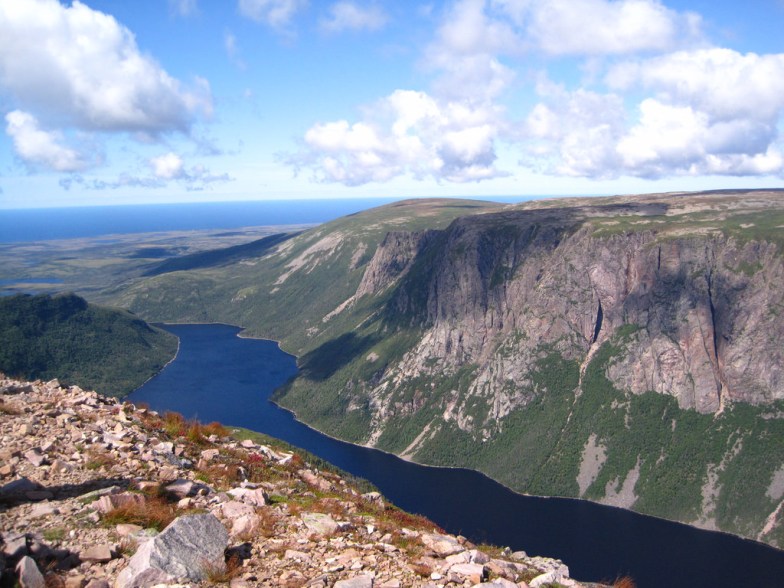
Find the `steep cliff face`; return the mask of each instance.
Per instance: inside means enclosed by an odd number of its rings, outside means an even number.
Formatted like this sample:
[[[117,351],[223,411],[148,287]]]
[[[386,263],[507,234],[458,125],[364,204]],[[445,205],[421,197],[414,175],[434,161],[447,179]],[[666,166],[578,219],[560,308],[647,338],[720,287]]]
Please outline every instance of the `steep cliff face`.
[[[387,354],[371,342],[325,385],[303,381],[294,385],[280,400],[308,419],[333,432],[422,462],[475,467],[524,492],[578,496],[784,545],[784,527],[779,520],[784,489],[778,470],[784,467],[782,416],[784,407],[784,314],[784,265],[778,240],[755,235],[754,224],[719,214],[704,221],[656,202],[501,211],[461,218],[443,230],[426,234],[391,233],[378,247],[353,298],[356,304],[368,306],[381,290],[385,293],[377,329],[387,339],[406,341]],[[314,408],[314,398],[331,413]]]
[[[375,254],[369,263],[355,294],[355,298],[378,294],[392,285],[407,273],[417,256],[435,234],[435,231],[404,232],[400,231],[390,231],[384,238],[378,246]]]
[[[410,314],[426,328],[423,338],[389,378],[401,373],[437,372],[471,363],[478,367],[476,378],[468,394],[490,394],[490,403],[501,408],[488,414],[488,425],[526,400],[505,391],[505,384],[517,382],[533,369],[545,346],[584,366],[601,346],[622,329],[627,333],[622,353],[607,367],[607,377],[618,389],[636,394],[652,391],[676,397],[679,407],[713,414],[728,400],[761,404],[784,398],[784,352],[780,343],[784,328],[784,290],[784,265],[775,245],[757,241],[743,243],[721,234],[661,238],[653,231],[598,237],[592,223],[579,223],[575,216],[538,211],[487,215],[460,220],[428,245],[399,289],[393,304],[399,312]],[[383,266],[385,259],[396,259],[401,253],[389,245],[380,247],[370,267]]]

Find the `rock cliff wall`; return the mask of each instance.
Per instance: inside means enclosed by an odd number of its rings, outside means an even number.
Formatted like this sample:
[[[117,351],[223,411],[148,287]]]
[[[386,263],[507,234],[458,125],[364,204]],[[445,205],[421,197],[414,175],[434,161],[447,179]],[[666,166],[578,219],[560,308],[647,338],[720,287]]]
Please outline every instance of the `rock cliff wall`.
[[[622,332],[626,334],[621,352],[607,368],[606,375],[618,389],[636,394],[652,391],[676,397],[679,406],[705,413],[718,412],[726,400],[761,404],[784,398],[784,348],[779,344],[784,333],[784,290],[784,265],[775,245],[757,241],[743,242],[720,234],[659,237],[653,230],[600,236],[590,222],[562,210],[493,214],[459,220],[440,236],[430,238],[401,284],[392,305],[425,328],[419,344],[389,376],[442,371],[470,363],[479,367],[471,393],[490,393],[492,403],[510,407],[524,402],[525,398],[503,399],[504,383],[524,379],[546,347],[585,365],[600,346]],[[393,265],[401,258],[410,259],[410,241],[398,233],[379,247],[362,284],[376,276],[375,268]],[[373,293],[369,288],[357,292],[357,297]]]
[[[464,218],[422,240],[397,233],[378,248],[363,282],[379,279],[376,268],[397,267],[404,258],[405,272],[386,272],[384,336],[407,332],[405,350],[396,357],[373,351],[373,378],[361,378],[363,358],[356,359],[354,371],[330,380],[336,403],[347,407],[345,415],[324,423],[340,435],[342,422],[368,422],[364,442],[421,462],[475,467],[519,490],[539,494],[577,496],[784,545],[779,469],[784,468],[784,448],[777,440],[782,433],[784,402],[784,289],[784,266],[778,242],[690,226],[656,230],[657,209],[636,214],[628,227],[616,227],[624,212],[576,208],[483,214]],[[354,299],[366,302],[378,289],[358,290]],[[308,406],[304,391],[292,407]],[[306,418],[320,419],[316,410]]]

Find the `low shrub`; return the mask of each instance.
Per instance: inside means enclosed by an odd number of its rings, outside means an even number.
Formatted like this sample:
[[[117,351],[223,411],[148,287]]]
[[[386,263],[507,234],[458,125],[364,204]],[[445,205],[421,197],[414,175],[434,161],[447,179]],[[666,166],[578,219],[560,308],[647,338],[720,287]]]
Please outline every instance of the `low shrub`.
[[[210,584],[228,583],[242,572],[242,563],[238,555],[234,555],[228,559],[225,563],[209,563],[205,565],[204,570],[207,579]]]
[[[104,524],[112,526],[123,523],[135,524],[147,528],[152,528],[161,531],[176,518],[175,508],[162,497],[155,496],[146,498],[143,502],[126,504],[113,509],[106,513],[103,517]]]

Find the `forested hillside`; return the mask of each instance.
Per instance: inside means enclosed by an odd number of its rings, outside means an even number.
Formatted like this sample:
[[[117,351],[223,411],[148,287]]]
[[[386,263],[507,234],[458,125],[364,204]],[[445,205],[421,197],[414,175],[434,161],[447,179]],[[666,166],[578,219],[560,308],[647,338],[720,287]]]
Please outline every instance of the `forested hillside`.
[[[53,295],[22,295],[0,298],[0,371],[14,377],[45,380],[58,377],[63,384],[74,384],[87,389],[94,389],[109,395],[120,396],[129,393],[162,368],[176,354],[177,342],[175,337],[146,323],[129,312],[92,305],[74,294]]]

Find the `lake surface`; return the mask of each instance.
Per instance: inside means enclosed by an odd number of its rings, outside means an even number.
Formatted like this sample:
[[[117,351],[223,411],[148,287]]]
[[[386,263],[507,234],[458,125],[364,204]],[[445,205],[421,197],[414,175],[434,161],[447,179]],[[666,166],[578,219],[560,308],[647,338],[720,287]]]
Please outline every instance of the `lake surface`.
[[[381,452],[337,441],[310,429],[267,400],[272,391],[297,373],[295,358],[282,352],[275,342],[240,338],[236,327],[224,325],[168,325],[164,328],[181,338],[178,357],[158,375],[130,396],[132,402],[146,402],[155,410],[173,410],[208,423],[213,420],[266,433],[314,453],[346,471],[372,481],[387,498],[405,510],[425,515],[451,533],[460,533],[475,541],[507,546],[515,550],[562,559],[570,568],[572,577],[586,581],[611,581],[624,574],[633,577],[639,587],[784,587],[784,553],[761,544],[583,501],[521,496],[478,473],[470,470],[423,467]]]

